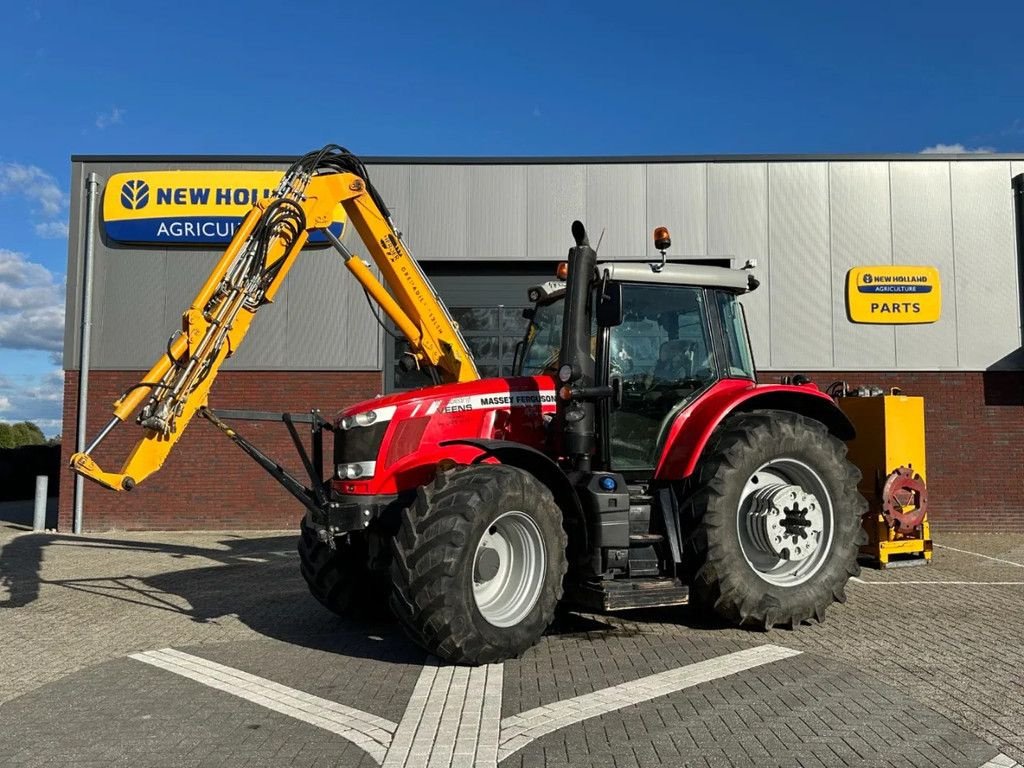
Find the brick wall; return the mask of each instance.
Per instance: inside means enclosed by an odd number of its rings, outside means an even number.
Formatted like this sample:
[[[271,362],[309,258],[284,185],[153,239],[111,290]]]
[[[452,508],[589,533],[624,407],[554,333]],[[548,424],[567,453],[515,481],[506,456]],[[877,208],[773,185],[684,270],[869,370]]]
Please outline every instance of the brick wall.
[[[207,420],[196,416],[162,468],[131,492],[114,492],[85,481],[83,527],[89,531],[116,529],[295,529],[305,508]],[[214,385],[210,403],[215,408],[303,413],[316,406],[329,419],[340,408],[372,397],[381,392],[381,375],[376,372],[285,372],[222,372]],[[110,419],[112,402],[143,375],[135,371],[92,371],[89,380],[88,439],[92,439]],[[306,477],[286,427],[282,422],[232,421],[240,433],[302,480]],[[109,471],[117,471],[142,433],[132,421],[119,426],[94,453],[99,465]],[[62,462],[65,467],[74,448],[78,376],[71,370],[65,375]],[[70,532],[73,506],[73,474],[65,469],[60,482],[59,523],[61,530]],[[308,426],[296,425],[308,450]],[[325,435],[325,456],[331,456],[331,435]]]
[[[931,517],[936,530],[1024,532],[1024,384],[1024,373],[859,373],[813,373],[812,378],[823,387],[840,378],[854,385],[899,386],[907,394],[925,397]],[[85,529],[198,529],[295,528],[304,508],[225,437],[202,418],[196,418],[161,470],[130,493],[115,493],[86,482]],[[301,412],[319,406],[327,417],[339,408],[372,397],[381,390],[379,373],[309,372],[223,372],[216,383],[211,401],[214,407]],[[90,375],[89,437],[93,437],[108,420],[112,401],[140,377],[138,372],[102,371]],[[298,476],[304,476],[284,424],[269,422],[234,422],[240,432]],[[118,469],[140,432],[131,422],[118,428],[95,454],[101,466]],[[65,396],[63,461],[65,465],[74,445],[77,375],[69,371],[65,380]],[[65,470],[60,483],[60,527],[70,531],[73,477]],[[777,381],[782,372],[764,372],[763,381]],[[327,435],[324,452],[330,456],[330,441]]]
[[[995,373],[882,372],[828,373],[815,372],[807,375],[823,388],[837,380],[844,380],[852,386],[876,385],[885,389],[898,386],[905,395],[924,396],[930,519],[934,529],[941,531],[983,532],[1024,532],[1024,372]],[[777,382],[782,372],[762,372],[762,382]]]

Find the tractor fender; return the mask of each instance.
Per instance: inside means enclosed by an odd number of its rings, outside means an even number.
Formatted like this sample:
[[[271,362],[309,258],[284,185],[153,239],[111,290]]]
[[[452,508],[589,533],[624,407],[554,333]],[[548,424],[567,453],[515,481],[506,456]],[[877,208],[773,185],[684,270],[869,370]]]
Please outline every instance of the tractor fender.
[[[853,424],[830,397],[813,385],[755,385],[743,380],[727,379],[718,382],[693,404],[679,413],[669,428],[655,473],[655,479],[679,480],[690,476],[695,470],[703,452],[716,428],[730,414],[759,410],[779,410],[792,412],[820,422],[838,439],[848,441],[856,435]]]
[[[442,441],[439,447],[456,446],[471,446],[482,451],[472,463],[479,463],[492,459],[500,463],[520,468],[534,476],[550,490],[556,502],[567,519],[567,529],[571,537],[583,537],[575,542],[570,541],[570,548],[585,552],[589,547],[587,527],[583,510],[574,488],[563,470],[547,455],[529,446],[510,441],[482,438],[467,438]]]

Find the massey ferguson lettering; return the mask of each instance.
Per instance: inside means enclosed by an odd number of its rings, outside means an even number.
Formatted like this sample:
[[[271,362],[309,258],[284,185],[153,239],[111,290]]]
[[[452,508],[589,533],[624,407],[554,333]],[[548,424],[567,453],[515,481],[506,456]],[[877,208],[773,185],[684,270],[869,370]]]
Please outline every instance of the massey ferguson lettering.
[[[555,404],[556,399],[554,391],[535,393],[490,393],[472,397],[452,399],[443,409],[445,413],[451,413],[478,410],[487,410],[503,406],[517,408],[537,407]]]

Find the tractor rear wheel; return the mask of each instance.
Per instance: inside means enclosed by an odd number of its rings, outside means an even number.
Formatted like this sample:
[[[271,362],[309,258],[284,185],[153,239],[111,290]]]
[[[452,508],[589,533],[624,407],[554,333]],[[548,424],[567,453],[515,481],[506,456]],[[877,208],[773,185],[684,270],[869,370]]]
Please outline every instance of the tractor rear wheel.
[[[549,490],[528,472],[508,465],[480,464],[439,472],[432,483],[418,490],[416,502],[403,512],[400,529],[393,542],[391,609],[414,640],[430,652],[450,662],[465,664],[493,663],[518,655],[536,643],[553,619],[567,565],[566,555],[567,537],[563,529],[561,512]]]
[[[697,488],[687,507],[689,529],[685,557],[690,562],[691,598],[695,604],[734,624],[771,627],[782,623],[793,627],[812,617],[822,622],[826,608],[834,601],[844,602],[847,579],[858,574],[857,554],[864,537],[860,521],[867,504],[856,488],[861,473],[845,458],[846,446],[828,432],[822,423],[791,412],[764,410],[729,417],[716,432],[698,471]]]

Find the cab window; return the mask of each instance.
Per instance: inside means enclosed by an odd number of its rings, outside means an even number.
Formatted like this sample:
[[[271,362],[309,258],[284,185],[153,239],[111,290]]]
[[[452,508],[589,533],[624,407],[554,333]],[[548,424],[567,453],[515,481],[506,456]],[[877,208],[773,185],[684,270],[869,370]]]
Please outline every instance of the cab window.
[[[646,469],[654,466],[658,441],[663,428],[678,410],[690,402],[717,378],[715,360],[709,332],[704,290],[699,287],[626,284],[623,288],[623,323],[610,330],[609,349],[610,374],[622,377],[622,407],[612,409],[609,434],[612,467],[619,470]]]

